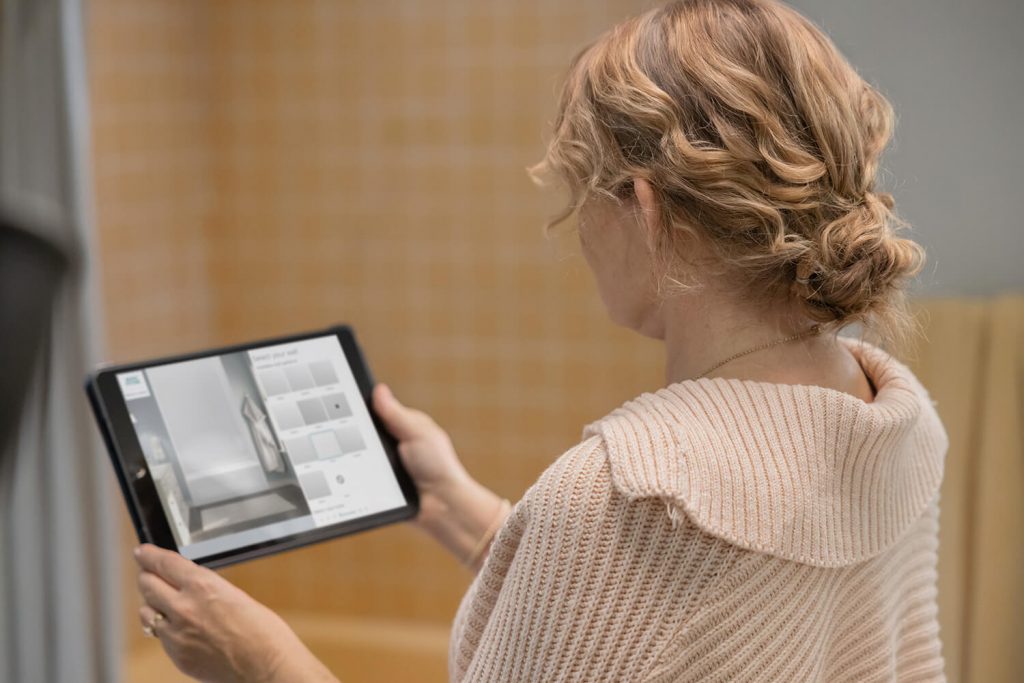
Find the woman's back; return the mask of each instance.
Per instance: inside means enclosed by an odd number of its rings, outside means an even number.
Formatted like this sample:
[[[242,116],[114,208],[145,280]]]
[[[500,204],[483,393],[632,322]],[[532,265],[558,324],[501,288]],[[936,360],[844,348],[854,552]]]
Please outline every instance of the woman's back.
[[[451,680],[709,681],[714,680],[943,680],[937,619],[936,574],[939,487],[947,440],[927,393],[905,367],[874,346],[846,341],[879,392],[872,404],[830,389],[718,378],[682,382],[630,402],[585,429],[583,441],[553,464],[517,505],[458,611],[451,646]]]

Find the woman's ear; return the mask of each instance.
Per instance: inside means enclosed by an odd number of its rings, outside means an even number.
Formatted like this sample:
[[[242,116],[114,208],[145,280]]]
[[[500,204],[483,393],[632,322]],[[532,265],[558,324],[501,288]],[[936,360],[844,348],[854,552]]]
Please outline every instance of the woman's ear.
[[[649,248],[653,250],[658,241],[658,237],[662,228],[661,215],[654,190],[647,180],[638,177],[633,179],[633,188],[636,201],[636,208],[638,212],[638,222],[645,231],[645,239]]]

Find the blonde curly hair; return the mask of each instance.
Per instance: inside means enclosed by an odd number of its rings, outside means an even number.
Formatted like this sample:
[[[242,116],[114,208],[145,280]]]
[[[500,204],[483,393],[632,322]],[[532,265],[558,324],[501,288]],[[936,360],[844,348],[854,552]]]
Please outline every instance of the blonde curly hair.
[[[918,244],[895,234],[905,223],[894,215],[892,194],[874,190],[880,157],[891,136],[894,116],[891,104],[850,66],[827,36],[794,9],[774,0],[682,0],[654,9],[618,25],[575,56],[562,91],[552,137],[543,161],[529,170],[538,181],[553,175],[568,184],[571,202],[549,225],[567,220],[590,194],[622,199],[631,196],[634,178],[645,178],[654,189],[666,228],[659,251],[677,258],[688,238],[697,237],[748,292],[762,292],[792,300],[808,318],[837,328],[856,320],[888,342],[902,340],[913,325],[905,307],[905,283],[922,268],[924,253]]]

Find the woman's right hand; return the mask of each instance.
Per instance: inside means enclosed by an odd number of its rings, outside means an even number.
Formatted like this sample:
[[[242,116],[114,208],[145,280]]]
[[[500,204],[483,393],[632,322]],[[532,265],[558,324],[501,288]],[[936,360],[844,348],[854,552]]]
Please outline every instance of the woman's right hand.
[[[507,512],[508,504],[494,493],[474,480],[466,471],[459,459],[447,433],[428,414],[402,405],[386,385],[380,384],[374,388],[372,399],[375,411],[398,442],[398,451],[404,465],[416,484],[420,498],[420,511],[416,519],[417,525],[445,547],[463,563],[478,568],[480,564],[479,545]]]
[[[429,530],[438,522],[437,517],[448,511],[454,490],[472,481],[458,457],[448,434],[427,413],[407,407],[398,401],[387,385],[379,384],[373,390],[373,404],[375,410],[393,436],[399,441],[398,450],[403,463],[416,484],[420,497],[421,509],[416,521]]]

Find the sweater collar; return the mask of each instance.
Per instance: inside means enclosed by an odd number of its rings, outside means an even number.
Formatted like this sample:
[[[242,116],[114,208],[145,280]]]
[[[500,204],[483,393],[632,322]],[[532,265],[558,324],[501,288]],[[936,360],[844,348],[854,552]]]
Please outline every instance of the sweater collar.
[[[846,393],[817,386],[777,384],[717,377],[683,381],[634,399],[584,429],[584,437],[602,437],[616,485],[628,498],[664,498],[672,515],[683,513],[704,531],[743,547],[816,566],[844,566],[872,557],[892,545],[938,493],[948,439],[927,393],[909,369],[880,349],[861,341],[843,339],[878,390],[874,402],[868,404]]]

